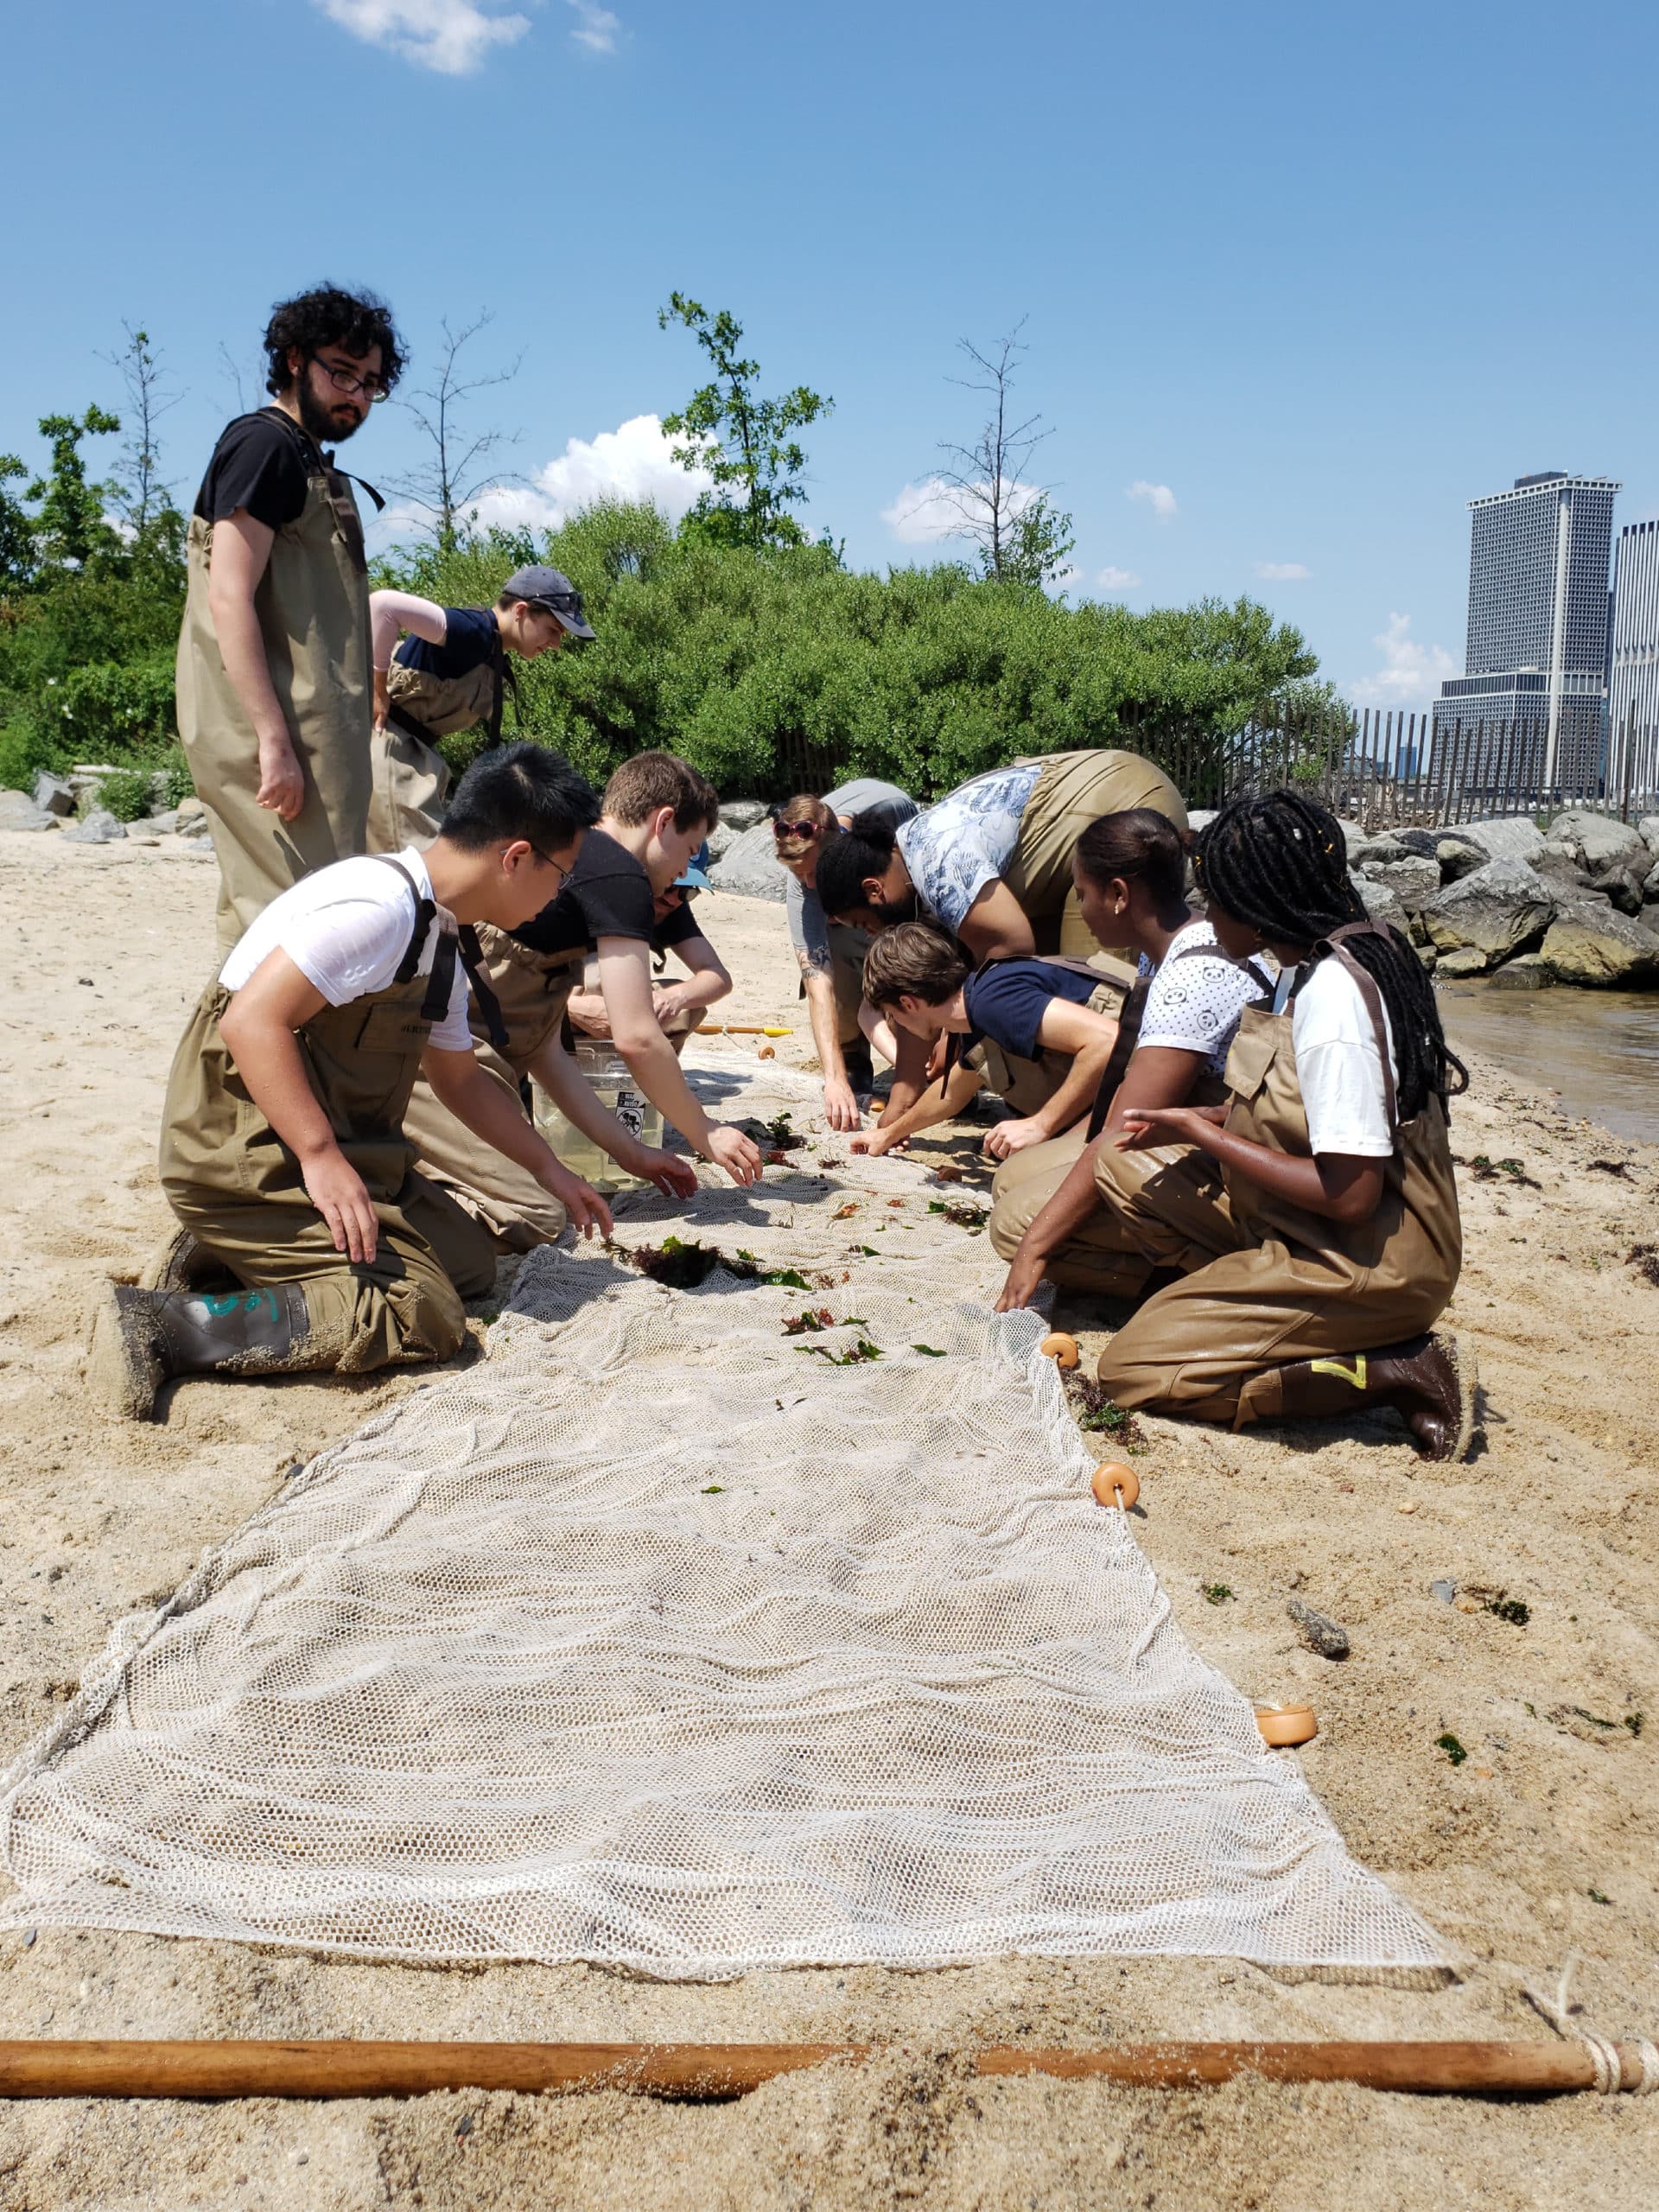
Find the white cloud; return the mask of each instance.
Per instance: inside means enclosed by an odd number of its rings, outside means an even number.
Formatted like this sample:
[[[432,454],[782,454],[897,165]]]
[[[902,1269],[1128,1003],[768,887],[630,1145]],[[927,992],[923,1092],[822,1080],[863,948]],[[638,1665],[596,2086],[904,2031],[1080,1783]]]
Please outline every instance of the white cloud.
[[[1258,578],[1268,581],[1297,581],[1308,580],[1312,575],[1311,569],[1300,563],[1257,562],[1255,565],[1255,572]]]
[[[925,543],[966,534],[963,506],[969,495],[933,475],[918,483],[907,483],[880,514],[893,536],[905,543]],[[1022,485],[1007,489],[1007,513],[1013,519],[1041,494],[1039,486]],[[982,493],[989,491],[988,484],[974,487]]]
[[[515,44],[531,27],[524,15],[490,13],[475,0],[315,0],[326,15],[353,36],[399,54],[412,62],[442,74],[460,75],[477,71],[494,47]]]
[[[1173,518],[1179,512],[1175,495],[1167,485],[1153,483],[1145,480],[1137,480],[1126,489],[1125,497],[1147,501],[1159,520],[1166,522]]]
[[[1382,665],[1371,675],[1351,682],[1348,688],[1356,704],[1363,707],[1415,708],[1427,704],[1443,680],[1460,673],[1452,655],[1439,645],[1426,645],[1410,638],[1410,615],[1391,612],[1386,631],[1372,639],[1382,658]]]
[[[615,52],[620,22],[616,14],[592,0],[568,0],[578,18],[569,33],[572,41],[589,52],[598,54],[608,54]]]
[[[1138,587],[1142,580],[1135,572],[1109,564],[1098,572],[1096,578],[1097,587],[1107,591],[1122,591]]]
[[[479,528],[557,528],[577,510],[602,497],[635,502],[652,501],[677,521],[712,483],[706,472],[684,470],[671,459],[671,444],[654,413],[627,419],[614,431],[601,431],[592,441],[572,436],[561,454],[535,471],[527,482],[495,485],[485,490],[473,504]],[[411,504],[391,506],[379,518],[376,537],[394,543],[429,528],[430,517]]]

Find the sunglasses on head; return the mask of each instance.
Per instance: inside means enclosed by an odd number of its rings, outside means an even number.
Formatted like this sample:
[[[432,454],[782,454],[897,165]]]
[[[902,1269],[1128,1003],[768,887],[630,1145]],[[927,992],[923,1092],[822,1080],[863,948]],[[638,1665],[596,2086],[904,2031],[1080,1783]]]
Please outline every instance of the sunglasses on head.
[[[789,838],[807,842],[813,842],[821,835],[821,825],[810,823],[790,823],[773,820],[774,838],[779,841]]]

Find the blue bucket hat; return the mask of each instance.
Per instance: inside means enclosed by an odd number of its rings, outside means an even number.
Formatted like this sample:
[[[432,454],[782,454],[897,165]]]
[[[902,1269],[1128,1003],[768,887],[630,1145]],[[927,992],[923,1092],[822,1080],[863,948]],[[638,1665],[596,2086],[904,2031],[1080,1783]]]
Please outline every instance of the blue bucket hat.
[[[675,880],[675,887],[702,890],[714,887],[710,878],[706,871],[709,864],[709,848],[706,839],[690,858],[683,873]]]

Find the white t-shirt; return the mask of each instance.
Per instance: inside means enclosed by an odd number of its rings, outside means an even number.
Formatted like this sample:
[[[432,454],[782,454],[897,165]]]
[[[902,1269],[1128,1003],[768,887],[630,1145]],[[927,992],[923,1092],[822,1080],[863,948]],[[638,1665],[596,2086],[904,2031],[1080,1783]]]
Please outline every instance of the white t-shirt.
[[[232,993],[241,988],[273,950],[282,949],[332,1006],[341,1007],[391,985],[408,950],[415,923],[415,901],[405,877],[378,858],[354,857],[323,868],[289,887],[264,909],[228,956],[219,973],[219,982]],[[473,1042],[467,1015],[469,984],[465,967],[457,957],[448,1009],[431,1031],[430,1042],[443,1050],[471,1051]],[[432,896],[430,878],[421,854],[411,846],[396,856],[422,898]],[[439,938],[436,922],[429,928],[416,968],[418,975],[430,975]]]
[[[1207,920],[1196,918],[1175,932],[1162,963],[1155,968],[1142,956],[1141,976],[1151,976],[1137,1046],[1178,1049],[1203,1055],[1208,1072],[1221,1074],[1243,1010],[1264,995],[1249,973],[1217,950],[1213,957],[1198,957],[1187,948],[1215,946],[1214,931]]]
[[[1386,1158],[1393,1154],[1396,1141],[1389,1123],[1386,1088],[1373,1025],[1357,983],[1336,957],[1319,961],[1294,1002],[1293,1045],[1312,1153]],[[1299,970],[1287,967],[1280,976],[1274,1003],[1274,1013],[1282,1012]],[[1385,1003],[1382,1016],[1396,1085],[1399,1063]]]

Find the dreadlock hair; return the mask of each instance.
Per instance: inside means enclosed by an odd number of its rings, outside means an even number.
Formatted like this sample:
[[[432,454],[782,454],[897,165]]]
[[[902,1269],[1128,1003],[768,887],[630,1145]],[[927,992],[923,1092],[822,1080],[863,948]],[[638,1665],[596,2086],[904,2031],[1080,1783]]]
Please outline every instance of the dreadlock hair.
[[[930,925],[913,921],[899,925],[874,937],[866,954],[862,972],[864,995],[877,1008],[895,1007],[904,995],[913,995],[930,1006],[941,1006],[961,988],[972,969],[956,938]]]
[[[1076,849],[1077,865],[1090,882],[1103,892],[1114,880],[1144,880],[1160,910],[1183,904],[1186,854],[1181,834],[1166,817],[1148,808],[1135,808],[1108,814],[1090,823],[1079,838]]]
[[[839,836],[825,842],[817,872],[817,891],[825,915],[833,918],[844,912],[863,908],[868,902],[863,887],[867,878],[883,876],[891,861],[896,843],[894,833],[883,818],[868,812],[854,816],[850,827]]]
[[[1215,904],[1271,943],[1312,948],[1344,924],[1367,920],[1365,906],[1348,874],[1344,833],[1331,812],[1287,789],[1231,803],[1201,832],[1196,864],[1198,885]],[[1390,925],[1384,935],[1369,933],[1344,940],[1343,949],[1376,982],[1388,1014],[1399,1067],[1397,1105],[1402,1122],[1414,1119],[1432,1095],[1444,1100],[1467,1087],[1467,1071],[1447,1046],[1432,983],[1414,948]]]

